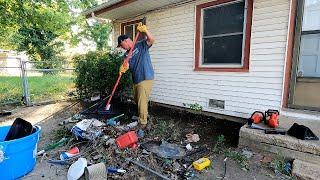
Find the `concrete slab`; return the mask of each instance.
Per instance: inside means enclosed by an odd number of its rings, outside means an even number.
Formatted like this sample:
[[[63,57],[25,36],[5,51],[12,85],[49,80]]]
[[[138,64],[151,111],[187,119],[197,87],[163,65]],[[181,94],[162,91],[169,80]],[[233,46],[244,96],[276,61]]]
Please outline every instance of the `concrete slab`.
[[[248,147],[252,149],[260,150],[277,154],[281,153],[284,156],[291,159],[297,159],[313,163],[320,164],[320,141],[316,141],[300,140],[294,137],[286,135],[277,135],[265,134],[263,130],[251,129],[245,125],[240,129],[239,138],[239,147]],[[285,129],[289,129],[294,123],[302,124],[308,127],[320,138],[320,121],[316,120],[300,119],[292,117],[285,116],[281,116],[280,121],[280,126]]]
[[[316,164],[313,164],[309,163],[299,160],[294,160],[293,165],[293,167],[292,174],[297,177],[304,180],[319,180],[320,178],[320,165]]]

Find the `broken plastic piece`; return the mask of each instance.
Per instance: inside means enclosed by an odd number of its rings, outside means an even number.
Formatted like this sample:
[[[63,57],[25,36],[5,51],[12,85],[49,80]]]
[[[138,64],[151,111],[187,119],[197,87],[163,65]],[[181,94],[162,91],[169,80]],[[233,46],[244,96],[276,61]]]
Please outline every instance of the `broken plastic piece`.
[[[200,139],[198,134],[192,134],[190,133],[186,135],[186,137],[189,143],[190,142],[198,142]]]
[[[71,165],[68,171],[67,175],[67,179],[70,180],[76,180],[78,179],[83,175],[85,167],[87,167],[87,160],[84,158],[79,158],[76,162]]]

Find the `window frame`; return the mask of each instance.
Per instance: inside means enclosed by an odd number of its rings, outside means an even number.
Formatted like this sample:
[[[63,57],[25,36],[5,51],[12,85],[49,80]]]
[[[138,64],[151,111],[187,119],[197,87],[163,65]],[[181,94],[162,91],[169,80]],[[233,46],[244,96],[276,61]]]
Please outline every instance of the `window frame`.
[[[137,24],[143,21],[143,19],[137,19],[139,20],[130,21],[123,23],[121,23],[121,29],[120,30],[121,34],[125,34],[125,27],[128,26]],[[132,41],[134,39],[136,34],[135,29],[136,28],[133,28],[133,37]],[[134,27],[136,26],[132,26]]]
[[[242,50],[242,54],[241,65],[237,64],[216,64],[204,65],[202,61],[202,56],[204,48],[202,48],[203,40],[202,36],[203,20],[203,10],[205,9],[228,5],[242,1],[242,0],[219,0],[215,1],[197,5],[196,8],[196,20],[195,43],[195,64],[194,71],[207,71],[230,72],[248,72],[249,70],[250,43],[251,39],[251,32],[253,4],[253,0],[243,0],[245,2],[244,17],[243,35]]]

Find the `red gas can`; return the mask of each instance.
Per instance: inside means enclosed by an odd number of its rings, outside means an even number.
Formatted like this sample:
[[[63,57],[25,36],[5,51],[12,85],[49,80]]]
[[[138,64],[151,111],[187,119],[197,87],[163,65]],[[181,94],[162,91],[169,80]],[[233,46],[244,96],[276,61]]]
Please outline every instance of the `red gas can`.
[[[128,147],[134,147],[137,142],[138,142],[138,138],[136,133],[134,132],[136,131],[132,131],[128,132],[122,135],[117,138],[116,137],[116,142],[117,146],[121,149]]]

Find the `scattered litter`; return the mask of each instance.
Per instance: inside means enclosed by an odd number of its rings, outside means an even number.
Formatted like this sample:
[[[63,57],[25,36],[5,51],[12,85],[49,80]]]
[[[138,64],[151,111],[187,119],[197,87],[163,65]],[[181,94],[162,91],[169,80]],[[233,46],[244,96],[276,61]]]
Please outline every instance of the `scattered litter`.
[[[132,116],[131,120],[134,121],[139,121],[139,117],[137,116]]]
[[[84,158],[80,158],[70,166],[68,170],[67,177],[68,180],[76,180],[78,179],[83,175],[85,167],[87,167],[87,160]]]
[[[272,161],[272,157],[270,156],[264,156],[261,161],[261,163],[266,164],[270,163]]]
[[[107,169],[108,174],[109,173],[123,173],[121,174],[126,173],[126,170],[122,169],[115,168],[109,167]]]
[[[50,144],[44,148],[45,149],[39,151],[37,154],[37,155],[41,155],[46,152],[50,150],[54,149],[65,144],[69,139],[67,138],[61,138],[58,142],[51,144]]]
[[[1,111],[0,113],[0,117],[7,116],[11,115],[13,113],[10,111]]]
[[[138,138],[136,133],[134,132],[136,131],[131,131],[129,132],[128,132],[120,136],[115,140],[117,145],[120,149],[123,149],[128,147],[132,148],[136,148],[137,146]]]
[[[125,131],[129,131],[130,130],[138,125],[138,121],[135,121],[119,128]]]
[[[211,162],[208,158],[201,158],[198,160],[193,162],[192,164],[195,169],[199,171],[201,171],[205,168],[209,166],[210,166]]]
[[[102,133],[101,127],[105,124],[96,119],[84,119],[76,124],[76,125],[72,127],[71,131],[76,137],[84,139],[93,140],[100,136]]]
[[[182,166],[177,162],[176,161],[172,164],[174,172],[176,172],[180,171]]]
[[[71,148],[69,151],[61,153],[60,155],[60,159],[62,160],[66,160],[75,156],[79,155],[80,153],[79,148],[75,146],[76,147]]]
[[[93,156],[93,160],[98,160],[104,157],[100,154]]]
[[[105,144],[107,145],[107,146],[115,143],[115,139],[113,138],[111,138],[107,140]]]
[[[99,94],[95,96],[93,96],[89,99],[92,101],[95,101],[100,100],[100,95]]]
[[[75,123],[79,121],[80,120],[74,119],[71,117],[67,119],[66,119],[58,124],[61,126],[66,125],[66,124],[71,123]]]
[[[170,180],[169,178],[151,169],[138,162],[133,160],[129,158],[125,158],[127,161],[132,163],[150,172],[166,180]]]
[[[184,177],[186,180],[193,179],[195,176],[195,172],[191,170],[192,171],[188,171],[184,173]]]
[[[189,142],[186,146],[186,149],[190,151],[193,149],[190,143]]]
[[[167,143],[169,142],[163,141],[150,141],[140,145],[148,151],[152,152],[153,153],[162,158],[173,159],[179,159],[185,156],[186,154],[185,150],[178,146],[178,145]]]
[[[139,138],[143,138],[145,136],[145,132],[143,130],[139,129],[137,132],[138,139]]]
[[[105,163],[101,163],[103,162],[89,166],[85,168],[85,179],[88,180],[95,180],[106,179],[107,177],[107,175]]]
[[[72,116],[72,119],[75,120],[80,121],[83,117],[84,119],[84,116],[80,114],[76,114]]]
[[[253,156],[253,152],[250,151],[245,148],[243,149],[242,150],[241,154],[243,155],[248,159],[252,157]]]
[[[120,125],[120,123],[119,118],[125,115],[123,114],[116,116],[107,120],[106,123],[107,125],[116,126]]]
[[[187,141],[190,142],[198,142],[200,139],[198,134],[192,134],[190,133],[186,135]]]
[[[49,159],[48,162],[49,163],[63,165],[70,165],[70,162],[63,160],[59,160]]]

